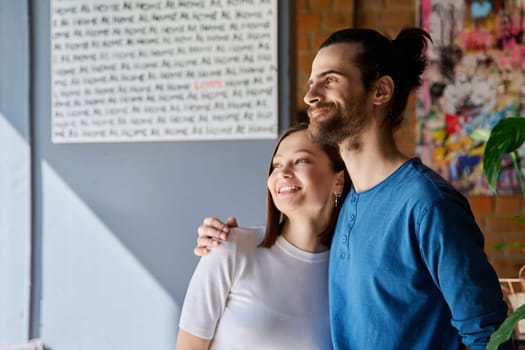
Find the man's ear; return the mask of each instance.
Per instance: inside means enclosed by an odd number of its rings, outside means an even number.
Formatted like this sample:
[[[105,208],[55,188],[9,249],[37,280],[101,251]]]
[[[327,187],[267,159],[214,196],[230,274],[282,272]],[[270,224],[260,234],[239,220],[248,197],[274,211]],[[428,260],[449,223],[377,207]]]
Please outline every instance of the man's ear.
[[[393,80],[390,76],[386,75],[381,77],[380,77],[376,83],[376,88],[374,98],[374,105],[383,105],[391,100],[393,96],[394,90],[394,84]]]

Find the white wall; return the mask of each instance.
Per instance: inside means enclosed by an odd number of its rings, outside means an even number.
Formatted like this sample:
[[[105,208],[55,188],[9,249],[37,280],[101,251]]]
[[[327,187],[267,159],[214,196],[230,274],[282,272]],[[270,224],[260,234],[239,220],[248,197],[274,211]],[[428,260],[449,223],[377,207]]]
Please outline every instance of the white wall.
[[[29,94],[28,7],[26,1],[0,1],[0,343],[13,343],[22,341],[28,338],[30,317],[30,291],[31,211],[31,192]]]

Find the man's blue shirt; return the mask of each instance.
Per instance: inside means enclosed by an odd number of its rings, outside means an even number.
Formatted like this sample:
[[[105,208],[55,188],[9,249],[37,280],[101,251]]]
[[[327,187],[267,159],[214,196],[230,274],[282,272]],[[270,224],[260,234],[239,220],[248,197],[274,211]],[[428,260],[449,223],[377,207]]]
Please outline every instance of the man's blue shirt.
[[[475,221],[467,200],[439,175],[414,158],[405,163],[383,182],[368,190],[358,193],[352,190],[346,198],[339,217],[330,253],[329,282],[331,325],[334,348],[339,350],[400,349],[406,350],[459,349],[462,342],[475,350],[484,349],[490,335],[504,319],[507,311],[495,272],[489,263],[483,250],[483,236]]]

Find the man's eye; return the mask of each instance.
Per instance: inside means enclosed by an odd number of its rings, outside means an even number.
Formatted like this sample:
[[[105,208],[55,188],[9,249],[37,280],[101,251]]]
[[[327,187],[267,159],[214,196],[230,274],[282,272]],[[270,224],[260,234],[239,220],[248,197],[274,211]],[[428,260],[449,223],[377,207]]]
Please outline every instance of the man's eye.
[[[272,166],[273,169],[281,167],[281,164],[279,163],[273,163]]]

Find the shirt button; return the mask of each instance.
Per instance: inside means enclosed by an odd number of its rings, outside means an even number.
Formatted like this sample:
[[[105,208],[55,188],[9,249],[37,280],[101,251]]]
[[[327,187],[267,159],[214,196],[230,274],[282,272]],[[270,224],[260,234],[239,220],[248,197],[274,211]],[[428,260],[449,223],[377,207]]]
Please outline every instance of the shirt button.
[[[345,253],[341,253],[340,257],[342,258],[340,259],[345,259],[346,258],[346,254]]]
[[[345,234],[342,238],[342,241],[345,242],[347,241],[347,237]]]
[[[355,202],[356,201],[356,197],[352,197],[351,200],[351,202]]]
[[[351,220],[353,221],[355,219],[355,215],[353,213],[350,217]]]

